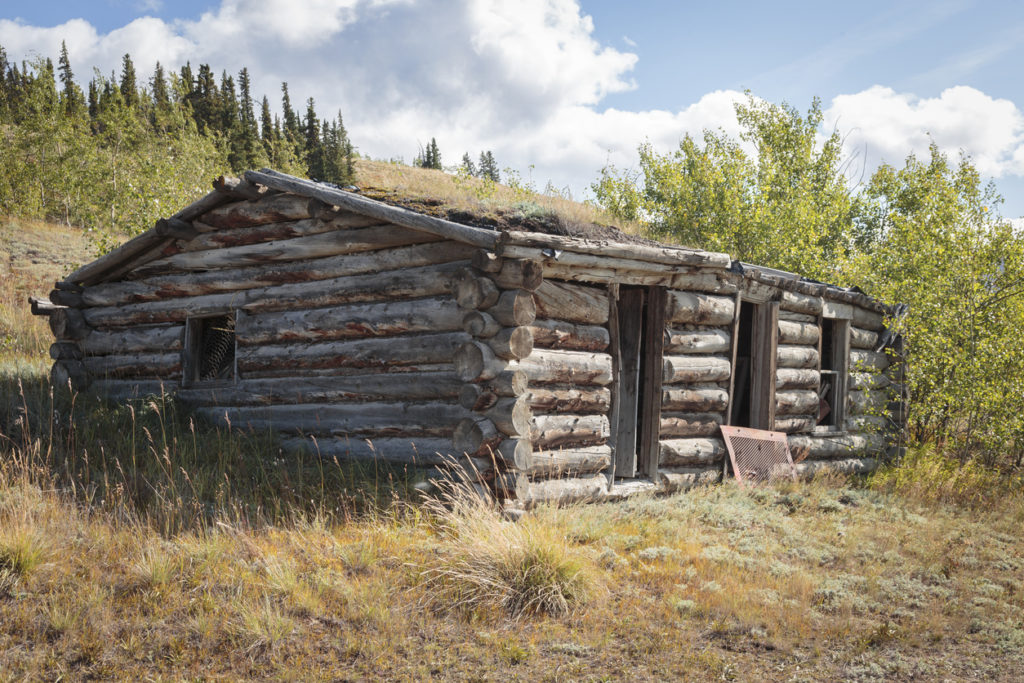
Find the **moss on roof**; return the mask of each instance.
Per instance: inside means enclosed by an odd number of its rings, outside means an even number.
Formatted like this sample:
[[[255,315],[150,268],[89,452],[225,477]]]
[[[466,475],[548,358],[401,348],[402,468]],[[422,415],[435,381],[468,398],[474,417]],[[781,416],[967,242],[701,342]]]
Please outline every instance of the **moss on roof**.
[[[356,166],[357,184],[360,194],[381,201],[462,224],[500,231],[522,231],[629,243],[660,244],[642,236],[642,227],[636,223],[619,221],[596,205],[576,202],[563,197],[541,194],[515,183],[506,185],[476,178],[381,161],[358,160]]]

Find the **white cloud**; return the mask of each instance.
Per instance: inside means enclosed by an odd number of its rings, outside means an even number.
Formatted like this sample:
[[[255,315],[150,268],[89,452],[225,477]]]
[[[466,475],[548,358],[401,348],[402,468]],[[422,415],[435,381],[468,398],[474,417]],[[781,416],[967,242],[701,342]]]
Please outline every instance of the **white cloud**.
[[[56,57],[61,40],[66,40],[77,75],[86,80],[93,64],[104,72],[119,71],[122,55],[131,52],[141,78],[147,78],[157,59],[170,69],[188,61],[234,72],[247,65],[253,78],[253,91],[279,103],[281,81],[288,81],[294,105],[302,111],[305,98],[315,96],[319,113],[329,117],[340,108],[359,150],[376,157],[414,157],[419,145],[436,136],[447,163],[455,163],[465,151],[493,150],[500,164],[525,170],[534,163],[533,179],[541,186],[549,179],[579,196],[607,162],[624,168],[636,164],[636,146],[647,139],[661,152],[673,149],[683,134],[720,128],[737,135],[733,104],[745,96],[735,91],[714,91],[680,111],[602,109],[605,96],[636,88],[630,75],[638,56],[597,42],[592,22],[575,0],[342,0],[225,0],[196,20],[165,21],[146,16],[105,34],[80,18],[51,28],[0,19],[0,41],[13,60],[34,53]],[[870,166],[881,160],[900,165],[909,150],[926,154],[930,135],[945,150],[971,152],[983,174],[1024,174],[1024,119],[1015,105],[967,87],[950,88],[930,100],[876,86],[859,93],[836,96],[826,111],[826,125],[850,133],[849,143],[867,147]]]
[[[866,149],[869,168],[882,161],[901,167],[906,156],[912,151],[920,158],[926,157],[931,139],[946,153],[968,152],[982,175],[997,177],[1024,174],[1024,114],[1009,100],[993,98],[971,87],[959,86],[946,89],[936,98],[921,98],[877,85],[857,94],[835,96],[825,114],[825,127],[837,126],[840,131],[848,134],[848,148]]]

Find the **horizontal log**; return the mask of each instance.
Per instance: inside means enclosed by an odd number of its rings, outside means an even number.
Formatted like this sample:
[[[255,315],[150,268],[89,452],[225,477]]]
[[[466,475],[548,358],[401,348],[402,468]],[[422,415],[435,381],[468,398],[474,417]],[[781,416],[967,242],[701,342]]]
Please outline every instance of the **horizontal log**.
[[[848,404],[850,413],[854,415],[863,414],[879,414],[885,412],[890,398],[889,392],[884,390],[868,390],[864,391],[850,391],[848,395]]]
[[[728,391],[717,387],[670,389],[662,391],[662,410],[668,412],[720,412],[725,410],[728,404]]]
[[[884,353],[880,352],[868,351],[860,349],[853,349],[850,353],[850,370],[853,372],[874,372],[879,373],[884,371],[890,366],[890,358]]]
[[[612,382],[612,358],[608,354],[573,351],[535,349],[530,356],[522,360],[509,362],[509,369],[524,371],[532,384],[557,384],[606,386]]]
[[[482,416],[473,416],[464,418],[458,422],[453,432],[452,439],[452,445],[457,453],[471,455],[482,455],[492,453],[506,437],[501,433],[490,419]]]
[[[562,506],[586,502],[596,502],[606,499],[609,491],[607,474],[599,473],[570,478],[544,479],[529,482],[524,491],[517,499],[527,509],[531,509],[540,505]]]
[[[780,320],[778,323],[779,339],[779,343],[784,344],[809,345],[817,345],[820,338],[820,329],[817,324],[807,323],[802,323]]]
[[[788,437],[789,446],[794,459],[828,459],[874,453],[884,452],[885,444],[884,438],[877,434],[847,434],[845,435],[817,436],[811,435],[792,435]]]
[[[735,300],[731,298],[698,293],[673,291],[669,291],[667,299],[667,320],[672,322],[708,325],[726,325],[733,321],[735,309]]]
[[[300,452],[329,460],[348,461],[381,461],[417,467],[431,467],[464,468],[472,472],[480,473],[492,470],[493,466],[489,459],[483,457],[469,459],[454,453],[450,439],[433,437],[387,437],[367,439],[325,436],[320,438],[284,437],[279,439],[282,449],[290,453]]]
[[[504,326],[508,327],[527,326],[532,324],[538,315],[534,296],[523,290],[509,290],[501,293],[496,303],[488,308],[487,313]]]
[[[81,291],[71,291],[67,288],[59,288],[51,291],[48,296],[48,300],[54,305],[63,306],[74,308],[81,308],[84,304]]]
[[[83,352],[89,355],[120,354],[161,351],[177,351],[183,348],[184,330],[185,326],[181,324],[142,326],[120,329],[91,331],[79,344]]]
[[[197,407],[196,413],[215,422],[226,422],[235,428],[262,431],[295,432],[303,434],[324,434],[362,436],[366,438],[432,436],[452,438],[457,424],[469,414],[460,405],[444,402],[369,402],[346,404],[313,404],[279,405],[263,407]]]
[[[540,262],[532,259],[518,259],[504,258],[500,270],[492,275],[494,281],[500,288],[508,290],[519,289],[534,292],[543,281],[544,271]]]
[[[539,248],[553,248],[575,253],[592,254],[606,257],[627,258],[674,266],[700,266],[706,268],[728,269],[732,262],[731,257],[726,254],[679,247],[663,246],[658,247],[632,243],[620,243],[604,241],[591,241],[578,238],[549,235],[530,232],[508,231],[501,234],[501,243],[496,250],[499,255],[503,255],[509,246],[521,246]]]
[[[261,171],[247,171],[244,176],[248,181],[282,191],[298,193],[316,198],[325,203],[384,220],[404,227],[437,235],[479,247],[493,249],[497,246],[498,236],[494,231],[462,225],[381,202],[360,195],[269,170]]]
[[[550,413],[571,413],[575,414],[606,413],[610,410],[611,398],[611,391],[606,388],[582,388],[567,386],[543,385],[545,386],[531,386],[527,391],[527,398],[532,409],[537,412]]]
[[[884,432],[895,426],[891,420],[886,416],[872,415],[856,415],[846,418],[846,429],[851,432],[878,433]]]
[[[657,270],[661,266],[650,265],[647,271],[637,271],[625,270],[603,267],[595,267],[585,268],[549,261],[544,264],[544,275],[545,279],[600,285],[617,284],[672,287],[675,277],[670,270]]]
[[[180,377],[182,371],[181,353],[146,353],[119,355],[87,356],[82,361],[86,371],[95,378],[116,377],[143,377],[166,378],[174,376]]]
[[[866,330],[854,327],[850,327],[850,344],[852,348],[874,350],[878,344],[879,336],[878,332]]]
[[[94,330],[86,321],[81,310],[69,308],[56,308],[49,313],[49,326],[55,337],[61,340],[83,340]]]
[[[719,434],[720,428],[724,421],[722,413],[678,413],[662,412],[660,422],[660,437],[669,438],[711,436]]]
[[[826,318],[844,320],[851,320],[853,316],[853,305],[838,303],[826,299],[823,302],[822,316]]]
[[[605,444],[610,435],[610,425],[607,415],[577,415],[551,414],[549,415],[534,415],[530,432],[530,440],[538,450],[547,450],[572,446],[598,445]]]
[[[534,339],[534,346],[541,348],[592,351],[605,351],[611,342],[608,331],[604,326],[578,324],[557,320],[540,319],[533,322],[530,326]]]
[[[543,318],[569,321],[570,322],[597,325],[603,325],[608,321],[609,311],[609,302],[607,289],[572,284],[547,280],[542,283],[534,293],[537,315]]]
[[[59,341],[50,345],[49,350],[49,355],[52,360],[81,360],[83,356],[82,350],[77,342]]]
[[[236,228],[273,223],[306,219],[311,217],[316,207],[308,197],[291,194],[275,194],[253,201],[237,201],[212,209],[198,218],[205,224],[219,228]]]
[[[275,378],[243,379],[230,386],[204,387],[200,385],[177,390],[178,397],[189,403],[211,405],[268,405],[286,403],[325,403],[390,399],[423,400],[455,399],[463,384],[451,371],[427,373],[386,373],[317,377],[296,376]]]
[[[778,315],[780,321],[784,321],[800,323],[817,324],[819,316],[800,313],[784,310],[780,310]]]
[[[823,306],[823,299],[819,296],[813,296],[792,291],[782,291],[780,298],[779,303],[781,309],[803,314],[816,316],[821,314]]]
[[[608,471],[611,465],[611,446],[602,445],[580,448],[537,451],[532,454],[532,461],[528,473],[535,477],[560,477]]]
[[[464,314],[462,321],[463,329],[470,335],[479,339],[486,339],[492,337],[502,329],[502,325],[492,316],[486,312],[478,311],[470,311]]]
[[[448,373],[452,371],[452,366],[451,362],[439,363],[420,362],[403,365],[389,364],[370,369],[363,367],[327,367],[323,368],[305,367],[298,371],[292,368],[282,367],[270,367],[265,370],[250,370],[245,373],[245,378],[258,379],[282,379],[290,377],[299,377],[320,378],[358,376],[369,373],[402,375],[420,373]]]
[[[94,378],[87,370],[83,362],[79,360],[58,360],[51,366],[50,377],[51,386],[65,390],[69,388],[75,391],[83,391],[88,389]]]
[[[499,358],[514,360],[523,359],[530,355],[534,347],[534,338],[530,327],[511,327],[504,328],[495,335],[485,340],[485,342]]]
[[[667,384],[723,381],[729,379],[731,371],[731,364],[728,358],[713,356],[664,356],[663,361],[663,383]]]
[[[83,302],[90,306],[111,306],[162,299],[204,295],[300,282],[304,282],[406,269],[464,260],[472,253],[472,249],[462,244],[445,242],[410,246],[371,252],[289,262],[266,264],[193,273],[161,275],[135,280],[98,284],[84,289]]]
[[[789,390],[776,392],[775,401],[775,414],[781,416],[802,415],[817,415],[819,407],[819,398],[816,390]]]
[[[334,216],[329,220],[320,220],[315,218],[229,230],[218,230],[200,235],[182,245],[182,251],[187,252],[240,246],[289,239],[311,235],[321,234],[349,228],[361,228],[382,225],[381,221],[353,213],[344,213]]]
[[[335,368],[344,367],[371,368],[395,365],[414,365],[451,362],[460,346],[469,341],[469,337],[463,332],[306,343],[267,344],[254,346],[239,346],[237,352],[237,365],[241,373],[274,369],[297,368]]]
[[[659,466],[664,467],[710,465],[721,461],[726,453],[724,442],[721,438],[685,438],[683,439],[671,439],[659,441]]]
[[[499,272],[504,261],[492,251],[485,249],[477,249],[472,256],[471,260],[473,267],[482,272],[487,273],[494,273]]]
[[[776,372],[776,390],[809,389],[817,390],[820,385],[820,375],[817,369],[813,368],[778,368]]]
[[[314,308],[351,303],[416,298],[441,295],[449,290],[451,279],[463,263],[456,262],[375,274],[356,275],[313,282],[303,282],[251,289],[242,291],[85,309],[84,314],[86,323],[96,327],[184,321],[186,317],[217,314],[232,310],[242,310],[250,312]]]
[[[774,421],[774,431],[784,432],[788,434],[811,431],[817,424],[817,416],[805,415],[803,416],[793,416],[777,417]]]
[[[500,293],[496,284],[488,277],[476,277],[469,268],[455,280],[455,300],[461,308],[471,310],[489,308],[497,302]]]
[[[868,331],[881,332],[884,328],[884,318],[881,314],[874,311],[870,311],[856,306],[853,311],[853,326]]]
[[[779,345],[777,351],[777,367],[785,369],[816,368],[819,361],[819,354],[816,348],[806,346],[784,345]]]
[[[533,414],[526,396],[500,398],[491,406],[482,411],[483,415],[492,421],[498,430],[506,436],[517,437],[526,437],[530,432]]]
[[[883,389],[887,388],[894,383],[886,374],[874,372],[852,372],[848,374],[849,380],[849,388],[852,390],[860,390]]]
[[[692,329],[670,328],[667,332],[664,350],[666,354],[680,355],[685,354],[703,354],[726,353],[731,350],[731,335],[727,329]]]
[[[141,274],[158,274],[177,271],[202,271],[221,268],[230,268],[285,261],[294,261],[378,250],[387,248],[442,241],[440,237],[411,230],[404,230],[391,225],[379,225],[367,228],[338,230],[288,239],[239,246],[180,253],[154,260],[137,270]]]
[[[706,486],[717,483],[722,479],[722,469],[719,465],[713,467],[677,468],[659,469],[658,474],[662,490],[666,492],[673,492],[686,491],[699,486]]]
[[[818,474],[826,471],[849,475],[869,474],[878,468],[880,460],[876,458],[851,458],[839,460],[806,460],[796,464],[795,468],[798,477],[802,479],[809,479]]]
[[[457,376],[465,382],[476,382],[493,379],[510,368],[515,361],[510,361],[497,357],[493,350],[487,344],[477,341],[470,341],[461,345],[454,354],[452,360]]]
[[[166,380],[114,379],[97,379],[92,381],[88,388],[89,392],[112,401],[121,402],[132,399],[143,399],[149,397],[170,397],[176,394],[179,384],[177,377]]]
[[[420,299],[334,306],[323,308],[283,311],[254,314],[238,314],[236,325],[236,337],[240,345],[309,341],[321,341],[397,335],[426,332],[450,332],[462,330],[463,313],[449,296]]]

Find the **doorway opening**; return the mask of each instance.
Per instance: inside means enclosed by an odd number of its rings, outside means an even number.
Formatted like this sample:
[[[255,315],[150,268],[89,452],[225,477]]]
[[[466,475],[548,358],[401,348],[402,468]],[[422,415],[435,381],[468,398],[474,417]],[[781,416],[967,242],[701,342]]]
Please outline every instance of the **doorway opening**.
[[[742,301],[735,333],[734,348],[734,377],[733,392],[728,419],[728,425],[769,430],[774,429],[777,340],[778,336],[778,303],[773,302],[761,303]]]
[[[615,381],[613,420],[614,477],[654,476],[657,470],[660,429],[661,399],[666,297],[666,290],[662,287],[622,286],[617,299],[612,306],[612,334]]]

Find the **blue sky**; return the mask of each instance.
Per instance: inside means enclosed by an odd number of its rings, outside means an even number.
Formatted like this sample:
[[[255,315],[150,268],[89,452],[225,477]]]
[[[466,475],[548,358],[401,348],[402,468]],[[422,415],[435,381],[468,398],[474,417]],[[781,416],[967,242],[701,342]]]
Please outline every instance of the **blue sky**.
[[[465,150],[493,149],[501,165],[513,166],[542,186],[548,180],[581,196],[604,164],[633,165],[637,143],[647,140],[663,151],[672,148],[682,134],[716,126],[735,133],[731,104],[746,88],[758,97],[806,109],[814,95],[822,99],[827,125],[836,125],[871,170],[881,160],[900,165],[908,152],[923,153],[932,138],[952,156],[965,149],[1006,197],[1005,215],[1024,216],[1024,8],[1024,3],[968,1],[823,3],[819,2],[602,2],[586,0],[463,0],[447,2],[416,0],[182,0],[99,0],[22,3],[0,10],[0,41],[16,59],[33,52],[53,55],[66,38],[79,76],[95,65],[108,74],[129,50],[143,72],[157,59],[175,66],[188,59],[235,71],[245,64],[255,74],[255,87],[276,102],[280,80],[288,80],[295,101],[314,95],[322,112],[341,109],[360,150],[376,157],[413,157],[419,144],[436,135],[447,162],[455,162]]]

